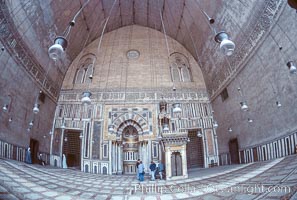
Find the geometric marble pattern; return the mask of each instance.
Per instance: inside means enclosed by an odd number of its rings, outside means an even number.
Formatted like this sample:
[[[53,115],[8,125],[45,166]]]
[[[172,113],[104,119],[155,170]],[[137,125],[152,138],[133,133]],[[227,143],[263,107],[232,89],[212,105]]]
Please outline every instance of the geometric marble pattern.
[[[297,183],[297,156],[293,155],[286,157],[270,161],[251,163],[250,164],[222,166],[208,169],[198,169],[190,170],[188,179],[172,181],[160,180],[150,181],[149,175],[145,175],[145,181],[140,183],[135,176],[121,175],[122,176],[90,174],[68,169],[61,169],[48,166],[34,165],[29,165],[24,163],[11,160],[0,160],[0,199],[53,199],[57,200],[88,199],[127,199],[136,200],[141,199],[148,200],[189,199],[292,199],[296,199]]]

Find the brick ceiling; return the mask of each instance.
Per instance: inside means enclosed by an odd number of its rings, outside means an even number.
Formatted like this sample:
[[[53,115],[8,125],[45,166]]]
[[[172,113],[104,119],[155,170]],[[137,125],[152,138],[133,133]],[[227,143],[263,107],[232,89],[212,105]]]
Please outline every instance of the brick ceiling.
[[[244,61],[256,44],[263,36],[263,32],[267,31],[272,23],[277,12],[285,0],[269,0],[261,1],[251,0],[247,1],[241,0],[114,0],[90,0],[89,2],[77,19],[76,24],[73,28],[68,38],[69,44],[66,51],[68,62],[64,62],[64,69],[59,70],[63,76],[69,65],[84,47],[89,44],[102,34],[104,20],[111,14],[105,32],[106,33],[121,27],[134,24],[151,28],[164,32],[161,21],[160,12],[164,20],[165,30],[168,35],[182,44],[196,59],[202,70],[208,91],[211,96],[220,90],[227,84],[226,81],[236,69]],[[40,43],[39,60],[42,66],[46,66],[49,59],[45,58],[47,54],[47,49],[52,45],[54,40],[57,35],[61,35],[75,14],[87,0],[46,0],[38,1],[29,0],[18,2],[25,12],[26,18],[20,26],[16,26],[21,34],[24,24],[34,24],[29,27],[33,29],[36,36],[23,38],[27,44],[35,43],[36,39]],[[235,53],[229,57],[223,56],[219,49],[219,45],[214,40],[214,33],[212,29],[218,31],[226,31],[230,36],[236,45]],[[11,10],[11,15],[17,25],[19,8],[18,5],[14,7],[15,0],[8,3]],[[204,11],[216,20],[210,29],[207,20],[200,9]],[[115,6],[111,9],[115,1]]]

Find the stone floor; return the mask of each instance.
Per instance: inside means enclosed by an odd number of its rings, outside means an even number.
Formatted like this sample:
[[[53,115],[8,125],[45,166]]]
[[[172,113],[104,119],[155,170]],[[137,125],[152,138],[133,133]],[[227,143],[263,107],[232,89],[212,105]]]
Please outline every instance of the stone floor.
[[[297,156],[294,155],[270,161],[241,165],[222,166],[209,169],[198,169],[189,171],[189,178],[184,180],[168,181],[162,180],[150,181],[148,176],[145,177],[145,181],[141,183],[136,180],[135,176],[120,175],[106,175],[90,174],[68,169],[53,168],[48,166],[44,167],[39,165],[30,165],[16,161],[0,159],[0,199],[36,199],[40,200],[49,199],[61,200],[88,199],[94,199],[101,200],[105,199],[118,200],[159,200],[182,199],[207,199],[211,200],[224,199],[297,199]]]

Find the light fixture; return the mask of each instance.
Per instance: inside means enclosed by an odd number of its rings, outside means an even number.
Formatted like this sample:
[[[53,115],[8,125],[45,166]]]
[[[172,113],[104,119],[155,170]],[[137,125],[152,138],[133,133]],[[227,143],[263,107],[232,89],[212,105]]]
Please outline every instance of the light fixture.
[[[220,43],[220,48],[224,55],[231,56],[233,54],[235,47],[235,43],[230,40],[228,34],[224,31],[220,31],[222,32],[218,32],[215,36],[215,38],[214,38],[217,43]]]
[[[253,122],[253,120],[249,118],[248,117],[248,122],[251,123]]]
[[[31,130],[31,128],[29,126],[27,129],[27,132],[30,132]]]
[[[173,108],[173,113],[176,114],[183,112],[182,111],[180,103],[174,103],[172,104]],[[175,99],[176,97],[176,90],[175,86],[173,86],[174,96]]]
[[[217,121],[214,121],[213,123],[213,127],[216,128],[218,128],[218,124]]]
[[[79,136],[80,139],[84,138],[83,137],[83,133],[81,132]]]
[[[39,113],[39,104],[37,103],[35,103],[33,109],[33,113],[35,114]]]
[[[9,121],[10,124],[13,120],[11,116],[8,121]]]
[[[64,52],[67,47],[67,45],[68,43],[66,38],[62,36],[59,36],[55,38],[54,43],[48,50],[49,57],[54,60],[58,60],[58,59],[62,58]]]
[[[29,124],[29,127],[32,128],[34,124],[33,120],[31,120]]]
[[[232,132],[233,131],[231,127],[229,127],[228,130],[228,132]]]
[[[288,68],[289,68],[289,72],[292,74],[296,74],[297,73],[297,69],[293,61],[289,61],[287,64]]]
[[[68,138],[66,136],[64,139],[64,142],[67,142],[68,140]]]
[[[241,108],[241,110],[246,111],[248,111],[248,107],[246,102],[244,101],[242,102],[240,102]]]
[[[67,36],[68,36],[70,32],[72,27],[75,25],[75,21],[76,19],[87,4],[88,4],[89,0],[87,0],[83,5],[77,12],[74,17],[68,25],[64,32],[62,36],[57,36],[54,41],[54,43],[48,50],[49,57],[55,61],[62,58],[64,52],[67,47],[68,42],[67,40]]]
[[[53,135],[53,131],[51,129],[49,132],[49,135]]]
[[[115,132],[114,131],[114,125],[109,125],[108,127],[108,131],[111,133]]]
[[[276,101],[276,104],[279,109],[282,105],[279,101]]]
[[[246,111],[248,111],[248,106],[246,101],[244,100],[242,101],[240,102],[241,108],[241,110]],[[240,87],[238,87],[238,90],[240,94],[242,100],[243,99],[244,99],[244,96],[243,95]]]
[[[83,96],[81,100],[82,104],[85,105],[90,105],[91,103],[90,95],[91,97],[92,93],[88,91],[87,91],[88,92],[83,92],[82,95]]]
[[[201,137],[200,138],[203,136],[200,130],[198,130],[197,133],[197,137]]]
[[[167,123],[164,123],[163,126],[163,132],[168,132],[169,131],[169,127]]]
[[[216,42],[220,44],[220,48],[224,55],[225,55],[229,56],[233,54],[235,47],[235,46],[234,42],[229,39],[229,35],[224,31],[221,31],[217,33],[214,27],[210,26],[216,21],[213,18],[209,17],[209,15],[204,11],[203,10],[200,5],[199,1],[196,1],[199,9],[200,11],[204,16],[206,20],[208,25],[211,30],[215,35],[215,37],[214,38]]]
[[[181,113],[182,111],[182,110],[179,103],[174,103],[173,106],[173,113]]]
[[[6,113],[8,112],[8,104],[4,104],[4,106],[2,108],[3,112]]]
[[[190,142],[190,138],[188,136],[187,141],[188,142]]]

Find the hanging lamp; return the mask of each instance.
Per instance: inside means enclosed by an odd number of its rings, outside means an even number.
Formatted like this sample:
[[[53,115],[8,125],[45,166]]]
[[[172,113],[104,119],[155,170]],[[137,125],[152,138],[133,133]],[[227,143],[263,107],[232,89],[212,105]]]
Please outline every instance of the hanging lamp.
[[[87,0],[83,5],[77,12],[74,17],[70,22],[64,32],[62,36],[57,36],[54,41],[54,43],[48,50],[49,57],[55,61],[61,59],[67,47],[68,43],[67,38],[70,33],[72,27],[74,27],[76,18],[77,18],[82,11],[89,2],[89,0]]]

